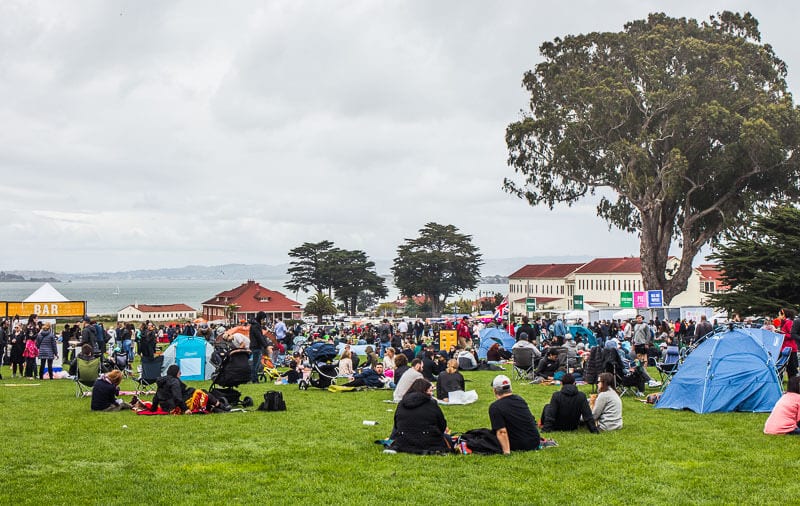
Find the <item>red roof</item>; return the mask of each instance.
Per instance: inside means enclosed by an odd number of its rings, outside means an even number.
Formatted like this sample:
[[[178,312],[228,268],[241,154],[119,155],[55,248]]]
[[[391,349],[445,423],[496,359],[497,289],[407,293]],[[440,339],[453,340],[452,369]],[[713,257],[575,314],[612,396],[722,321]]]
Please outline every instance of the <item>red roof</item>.
[[[538,304],[550,303],[555,301],[564,299],[564,297],[557,298],[547,297],[540,297],[525,297],[513,300],[516,303],[525,303],[527,298],[535,298]]]
[[[564,278],[585,264],[577,263],[579,264],[535,264],[527,265],[507,277],[511,278]]]
[[[151,305],[139,304],[137,305],[132,305],[127,307],[133,307],[138,310],[142,312],[148,313],[159,312],[196,312],[196,310],[185,304],[157,305]]]
[[[220,292],[213,298],[203,302],[203,306],[209,305],[214,306],[225,306],[233,304],[238,306],[237,312],[256,312],[260,311],[271,312],[297,312],[302,307],[300,303],[288,298],[279,292],[265,288],[253,280],[248,280],[247,282],[231,290]]]
[[[721,278],[723,273],[717,264],[703,264],[696,267],[699,272],[701,280],[709,280],[719,281]]]
[[[623,257],[621,258],[597,258],[584,265],[576,271],[576,274],[619,274],[624,273],[641,274],[641,261],[639,257]]]

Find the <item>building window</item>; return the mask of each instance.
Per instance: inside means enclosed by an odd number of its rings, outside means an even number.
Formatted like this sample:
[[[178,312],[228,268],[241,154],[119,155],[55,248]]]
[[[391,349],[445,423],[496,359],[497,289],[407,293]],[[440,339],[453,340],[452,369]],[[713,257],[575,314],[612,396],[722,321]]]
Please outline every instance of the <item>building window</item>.
[[[704,281],[703,284],[703,291],[706,293],[714,293],[715,291],[715,285],[714,281]]]

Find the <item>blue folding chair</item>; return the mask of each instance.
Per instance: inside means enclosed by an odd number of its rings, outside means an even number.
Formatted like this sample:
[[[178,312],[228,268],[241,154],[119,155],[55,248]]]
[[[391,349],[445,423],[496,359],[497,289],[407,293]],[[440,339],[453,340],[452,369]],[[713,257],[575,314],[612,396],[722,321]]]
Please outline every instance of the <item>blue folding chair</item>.
[[[776,371],[782,384],[784,372],[785,373],[791,351],[791,348],[787,346],[783,348],[776,361],[775,362]]]
[[[669,382],[676,373],[680,364],[680,351],[678,346],[667,346],[666,353],[664,360],[656,363],[656,368],[660,374],[662,385],[662,390],[665,389]]]

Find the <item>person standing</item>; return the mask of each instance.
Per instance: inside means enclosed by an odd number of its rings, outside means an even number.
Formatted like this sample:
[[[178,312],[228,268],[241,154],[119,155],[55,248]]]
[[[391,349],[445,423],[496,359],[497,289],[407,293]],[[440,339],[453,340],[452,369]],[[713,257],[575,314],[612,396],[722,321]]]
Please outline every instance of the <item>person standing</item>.
[[[640,360],[646,361],[647,344],[650,340],[651,331],[648,325],[644,323],[642,315],[637,315],[636,319],[636,323],[633,329],[633,344],[635,353]]]
[[[9,341],[11,345],[11,352],[10,356],[11,360],[12,378],[16,378],[18,373],[20,377],[24,375],[23,365],[25,362],[24,354],[25,344],[25,335],[19,323],[16,323],[13,327]]]
[[[2,367],[3,361],[8,343],[9,339],[9,321],[4,318],[0,324],[0,367]],[[2,374],[0,374],[0,380],[3,380]]]
[[[91,320],[88,316],[84,316],[82,320],[81,340],[81,344],[87,344],[91,345],[94,351],[98,351],[96,333],[95,327],[91,324]]]
[[[468,341],[472,345],[472,337],[470,331],[469,324],[469,320],[467,316],[464,316],[458,324],[456,329],[457,335],[458,347],[462,349],[466,349]]]
[[[267,346],[266,339],[263,334],[263,325],[267,316],[264,311],[259,311],[256,315],[255,320],[250,324],[249,334],[251,354],[251,383],[258,383],[258,373],[261,366],[261,358]]]
[[[564,338],[567,333],[567,329],[565,324],[564,324],[562,316],[558,316],[556,321],[553,327],[553,337],[556,342],[556,346],[562,346],[564,343]]]
[[[380,343],[380,357],[383,357],[387,348],[391,346],[392,331],[392,327],[388,320],[385,317],[378,330],[379,339]]]
[[[701,315],[700,320],[695,327],[694,335],[695,341],[713,331],[713,328],[710,322],[708,322],[706,315]]]
[[[40,363],[38,377],[44,380],[44,372],[45,366],[47,366],[49,379],[53,381],[53,360],[58,357],[57,348],[57,339],[49,322],[45,322],[37,337],[37,346],[39,349],[39,359]]]
[[[489,417],[491,425],[491,429],[497,437],[504,454],[508,455],[513,451],[521,451],[538,450],[540,445],[540,435],[537,428],[536,421],[524,399],[513,393],[510,379],[504,375],[498,375],[493,379],[492,386],[496,400],[489,406]]]
[[[144,358],[153,359],[156,351],[157,335],[155,327],[153,322],[147,322],[144,330],[142,333],[140,343],[140,353]]]
[[[781,308],[777,317],[780,321],[780,331],[784,337],[781,349],[789,347],[791,351],[786,366],[786,370],[788,379],[798,375],[798,345],[792,335],[793,322],[795,314],[794,310],[786,308]]]
[[[279,344],[284,347],[284,351],[289,349],[289,348],[284,341],[285,341],[287,333],[287,327],[283,321],[281,316],[277,316],[277,321],[274,328],[275,337]]]

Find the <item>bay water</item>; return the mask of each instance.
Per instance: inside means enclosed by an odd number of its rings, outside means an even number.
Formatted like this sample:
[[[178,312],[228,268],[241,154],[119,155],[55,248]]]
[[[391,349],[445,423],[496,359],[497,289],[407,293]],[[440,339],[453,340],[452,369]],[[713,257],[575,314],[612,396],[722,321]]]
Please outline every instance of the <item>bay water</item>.
[[[201,303],[214,297],[217,293],[235,288],[246,281],[228,280],[123,280],[103,279],[50,283],[69,300],[86,301],[88,315],[114,314],[131,304],[186,304],[200,312]],[[0,301],[23,301],[44,283],[38,282],[0,282]],[[266,288],[278,291],[304,305],[311,294],[290,292],[282,286],[288,278],[282,279],[260,279],[256,281]],[[506,294],[507,284],[480,284],[476,290],[464,292],[459,295],[466,299],[474,299],[480,296],[489,296],[496,292]],[[400,295],[395,286],[390,286],[388,300],[394,300]],[[448,299],[452,302],[458,296]]]

